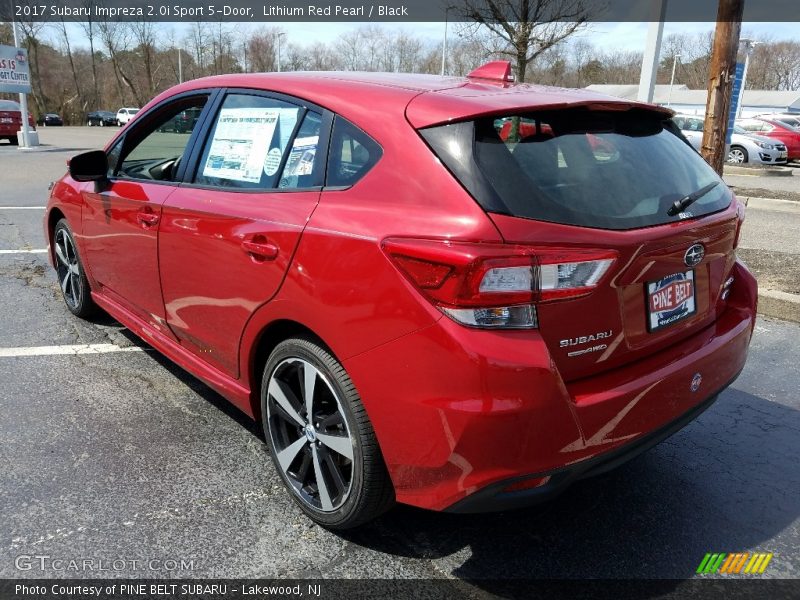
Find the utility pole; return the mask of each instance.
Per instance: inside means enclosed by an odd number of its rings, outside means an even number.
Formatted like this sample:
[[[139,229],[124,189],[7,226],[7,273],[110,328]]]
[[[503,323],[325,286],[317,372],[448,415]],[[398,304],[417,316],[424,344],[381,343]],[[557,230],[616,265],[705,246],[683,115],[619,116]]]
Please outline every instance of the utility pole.
[[[704,129],[701,150],[701,155],[718,174],[722,174],[725,159],[727,129],[739,42],[744,4],[744,0],[719,0],[716,29],[713,43]]]

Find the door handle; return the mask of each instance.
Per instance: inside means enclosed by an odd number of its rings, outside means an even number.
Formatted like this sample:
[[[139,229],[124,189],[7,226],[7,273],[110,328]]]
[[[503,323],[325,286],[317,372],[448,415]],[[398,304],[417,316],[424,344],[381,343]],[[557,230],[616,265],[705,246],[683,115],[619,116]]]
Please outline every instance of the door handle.
[[[143,210],[137,213],[137,222],[144,227],[150,227],[159,223],[160,217],[157,213],[152,212],[151,208],[146,210]]]
[[[241,244],[244,251],[256,258],[263,260],[273,260],[278,257],[279,249],[277,245],[267,241],[257,241],[254,239],[250,240],[244,240]]]

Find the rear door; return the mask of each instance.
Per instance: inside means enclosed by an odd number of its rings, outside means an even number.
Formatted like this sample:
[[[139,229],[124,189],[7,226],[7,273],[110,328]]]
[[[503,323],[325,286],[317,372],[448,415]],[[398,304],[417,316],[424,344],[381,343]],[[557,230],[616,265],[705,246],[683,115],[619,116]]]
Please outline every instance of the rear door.
[[[206,137],[193,158],[193,173],[186,176],[187,182],[165,201],[160,231],[159,259],[167,322],[186,349],[232,377],[238,377],[239,342],[246,323],[255,310],[278,291],[305,225],[317,204],[324,176],[324,158],[331,118],[323,110],[296,99],[250,91],[229,91],[210,121]]]
[[[100,286],[100,291],[165,335],[171,335],[166,323],[158,269],[158,235],[164,202],[177,188],[185,159],[195,140],[192,131],[180,133],[162,131],[162,125],[188,106],[202,111],[209,98],[209,92],[199,92],[182,96],[157,107],[125,135],[109,152],[110,171],[108,181],[83,184],[82,243],[92,277]]]

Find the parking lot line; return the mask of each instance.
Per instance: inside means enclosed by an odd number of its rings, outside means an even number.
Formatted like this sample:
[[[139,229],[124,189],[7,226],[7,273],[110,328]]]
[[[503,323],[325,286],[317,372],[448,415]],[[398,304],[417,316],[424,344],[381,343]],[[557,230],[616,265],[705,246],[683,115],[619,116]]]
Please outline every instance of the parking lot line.
[[[41,346],[27,347],[16,347],[0,348],[0,358],[63,355],[96,354],[120,352],[133,352],[144,351],[144,347],[132,346],[121,347],[115,344],[77,344],[75,345]]]
[[[0,254],[31,254],[46,253],[48,249],[24,249],[20,250],[0,250]]]

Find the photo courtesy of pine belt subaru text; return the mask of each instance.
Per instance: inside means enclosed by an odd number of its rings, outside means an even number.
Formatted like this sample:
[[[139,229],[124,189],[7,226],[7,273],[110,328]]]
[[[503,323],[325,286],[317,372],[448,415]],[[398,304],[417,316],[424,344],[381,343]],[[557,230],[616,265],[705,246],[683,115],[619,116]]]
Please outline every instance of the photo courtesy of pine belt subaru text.
[[[555,496],[576,480],[615,468],[696,419],[737,376],[745,363],[756,316],[757,282],[735,255],[745,208],[681,134],[670,110],[588,92],[512,82],[509,63],[498,60],[461,77],[370,73],[303,72],[224,75],[182,83],[151,100],[103,149],[75,156],[51,193],[43,225],[66,307],[79,318],[101,309],[262,424],[276,475],[309,518],[333,530],[354,527],[376,517],[397,502],[433,510],[469,513],[523,507]]]

